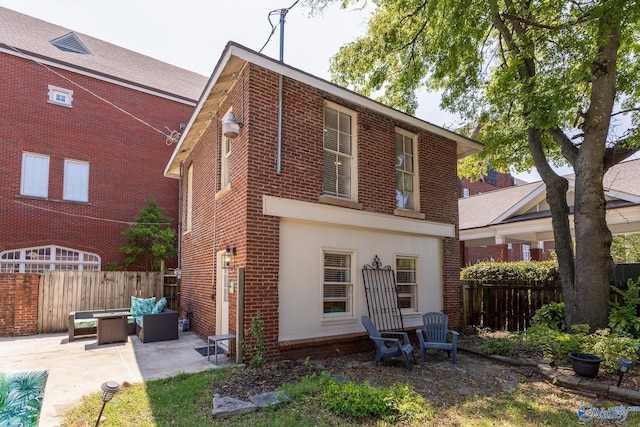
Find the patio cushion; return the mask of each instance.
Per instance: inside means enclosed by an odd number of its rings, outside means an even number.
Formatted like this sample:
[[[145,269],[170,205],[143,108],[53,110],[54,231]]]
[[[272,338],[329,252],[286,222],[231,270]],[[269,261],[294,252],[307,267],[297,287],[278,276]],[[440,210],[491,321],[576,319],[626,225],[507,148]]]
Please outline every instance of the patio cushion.
[[[161,313],[164,309],[167,303],[167,301],[165,297],[162,297],[153,307],[151,314],[156,314]]]
[[[132,316],[136,317],[146,315],[151,313],[153,309],[155,301],[155,297],[147,298],[138,298],[131,295],[131,306],[130,311]]]
[[[82,319],[83,318],[74,320],[74,328],[76,329],[85,328],[96,327],[97,323],[97,320],[92,318],[86,318]]]

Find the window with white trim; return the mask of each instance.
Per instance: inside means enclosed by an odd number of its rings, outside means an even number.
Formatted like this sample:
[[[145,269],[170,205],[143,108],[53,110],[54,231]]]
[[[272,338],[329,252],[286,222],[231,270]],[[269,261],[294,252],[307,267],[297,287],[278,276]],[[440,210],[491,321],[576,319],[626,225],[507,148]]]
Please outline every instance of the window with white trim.
[[[414,257],[396,256],[396,283],[398,295],[398,306],[401,308],[402,312],[417,312],[417,272],[416,267],[418,258]]]
[[[5,273],[41,273],[50,270],[100,271],[101,263],[100,257],[96,254],[55,246],[43,246],[37,247],[19,249],[0,252],[0,272]]]
[[[395,134],[396,168],[396,205],[398,209],[419,210],[418,193],[418,183],[416,149],[416,145],[417,137],[402,130],[398,129]]]
[[[338,316],[351,315],[352,311],[353,274],[352,267],[352,254],[341,252],[325,251],[324,253],[323,306],[324,317],[334,317]]]
[[[48,102],[59,105],[70,107],[72,107],[73,95],[73,90],[63,88],[51,85],[48,85]]]
[[[22,164],[21,189],[20,194],[26,196],[41,197],[45,198],[48,197],[49,173],[49,156],[29,153],[23,153]]]
[[[75,160],[65,159],[64,166],[64,178],[63,199],[65,200],[83,202],[88,202],[89,174],[89,163]]]
[[[187,180],[186,203],[186,209],[185,232],[190,232],[192,228],[192,218],[193,196],[193,164],[190,164],[187,170]]]
[[[463,198],[467,198],[470,197],[470,190],[467,188],[463,188]]]
[[[355,200],[355,159],[354,154],[355,148],[354,144],[355,138],[353,124],[356,120],[355,112],[347,110],[337,105],[327,103],[324,108],[323,164],[323,192],[328,195]]]
[[[525,261],[531,261],[530,245],[522,244],[522,260]]]

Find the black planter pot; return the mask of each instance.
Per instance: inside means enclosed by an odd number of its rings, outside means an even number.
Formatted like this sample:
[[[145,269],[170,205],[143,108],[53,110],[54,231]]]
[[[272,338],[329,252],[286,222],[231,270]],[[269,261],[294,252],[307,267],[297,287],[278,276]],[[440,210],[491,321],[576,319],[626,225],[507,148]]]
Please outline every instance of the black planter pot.
[[[571,361],[573,369],[576,374],[577,375],[588,378],[592,378],[596,377],[599,370],[600,363],[602,362],[602,359],[596,355],[583,353],[569,353],[568,357]]]

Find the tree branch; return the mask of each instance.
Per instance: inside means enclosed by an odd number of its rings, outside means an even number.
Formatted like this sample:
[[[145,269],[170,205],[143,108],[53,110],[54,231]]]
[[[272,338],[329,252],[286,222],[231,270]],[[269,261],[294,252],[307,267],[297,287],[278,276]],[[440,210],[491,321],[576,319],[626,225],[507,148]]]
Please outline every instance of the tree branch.
[[[556,128],[548,130],[554,141],[559,147],[564,157],[573,165],[574,165],[576,157],[578,153],[578,149],[560,128],[556,126]]]

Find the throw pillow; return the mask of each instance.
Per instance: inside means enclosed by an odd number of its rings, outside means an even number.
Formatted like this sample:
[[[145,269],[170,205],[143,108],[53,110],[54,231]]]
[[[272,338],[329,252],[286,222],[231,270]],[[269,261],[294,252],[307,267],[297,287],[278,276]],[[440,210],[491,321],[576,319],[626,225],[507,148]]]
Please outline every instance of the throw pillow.
[[[165,297],[163,297],[154,305],[151,313],[153,314],[157,314],[162,312],[164,309],[167,303],[167,301]]]
[[[155,297],[147,298],[139,298],[132,296],[131,299],[131,306],[130,311],[132,316],[136,317],[146,315],[151,313],[153,309],[155,301]]]

